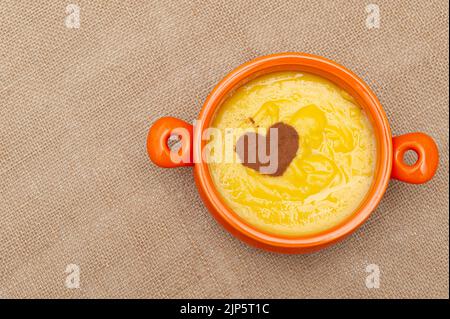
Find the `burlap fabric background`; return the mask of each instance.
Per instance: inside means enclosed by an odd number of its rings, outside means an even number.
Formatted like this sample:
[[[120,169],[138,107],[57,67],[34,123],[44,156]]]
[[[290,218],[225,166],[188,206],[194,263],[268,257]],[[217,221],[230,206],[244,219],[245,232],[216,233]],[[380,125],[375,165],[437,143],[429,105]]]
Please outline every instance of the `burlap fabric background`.
[[[365,26],[367,1],[282,1],[266,0],[244,1],[76,1],[81,9],[81,28],[69,30],[64,24],[66,1],[0,1],[0,297],[7,297],[299,297],[448,297],[448,190],[448,1],[376,1],[381,10],[381,28],[369,29]],[[387,113],[394,134],[423,130],[433,136],[439,145],[441,161],[437,176],[427,185],[414,186],[392,181],[380,206],[365,225],[341,244],[315,254],[291,256],[273,254],[251,248],[232,237],[219,226],[204,207],[195,188],[191,169],[160,169],[149,163],[145,149],[145,139],[150,124],[159,117],[169,115],[191,121],[195,119],[208,93],[219,80],[235,67],[257,56],[283,51],[303,51],[331,58],[353,70],[368,82],[378,95]],[[80,266],[81,286],[78,290],[65,288],[66,266],[73,263]],[[365,267],[377,263],[381,271],[380,289],[367,289]]]

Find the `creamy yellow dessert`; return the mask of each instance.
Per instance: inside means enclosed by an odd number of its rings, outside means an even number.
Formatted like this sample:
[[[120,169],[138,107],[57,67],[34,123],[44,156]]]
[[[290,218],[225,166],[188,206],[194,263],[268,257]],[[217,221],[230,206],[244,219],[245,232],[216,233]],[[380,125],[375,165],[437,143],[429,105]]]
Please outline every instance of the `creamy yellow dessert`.
[[[297,72],[278,72],[256,78],[238,89],[225,100],[215,115],[212,126],[220,130],[224,137],[232,131],[233,142],[228,138],[213,137],[210,142],[214,147],[207,156],[209,169],[216,187],[228,206],[242,219],[254,227],[269,233],[288,236],[300,236],[316,234],[331,228],[342,222],[356,210],[366,195],[372,183],[376,159],[376,142],[373,129],[366,114],[348,93],[329,81],[314,75]],[[266,175],[245,166],[237,160],[229,161],[230,152],[225,143],[235,143],[244,132],[266,129],[279,122],[292,126],[298,134],[298,148],[291,162],[281,176]],[[228,149],[228,154],[224,154],[217,159],[218,152],[224,152]]]

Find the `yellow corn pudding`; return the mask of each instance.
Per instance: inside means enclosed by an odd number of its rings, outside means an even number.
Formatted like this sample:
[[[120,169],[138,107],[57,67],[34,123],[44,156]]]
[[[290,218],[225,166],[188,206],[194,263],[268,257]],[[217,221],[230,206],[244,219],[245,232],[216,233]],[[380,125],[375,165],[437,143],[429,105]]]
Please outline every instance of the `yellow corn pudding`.
[[[295,129],[298,135],[298,145],[289,164],[282,174],[276,176],[264,174],[243,164],[238,160],[228,161],[224,159],[231,154],[220,156],[221,160],[217,160],[217,153],[228,149],[225,144],[230,142],[230,138],[217,138],[213,136],[209,142],[212,146],[207,156],[209,170],[216,188],[225,202],[242,220],[256,228],[268,233],[287,236],[304,236],[316,234],[327,230],[341,223],[355,211],[363,200],[372,183],[376,160],[376,141],[371,123],[363,110],[348,93],[326,79],[310,74],[298,72],[278,72],[259,77],[238,88],[222,104],[215,115],[211,127],[216,128],[226,136],[231,132],[233,144],[246,132],[266,130],[277,123],[283,123]]]

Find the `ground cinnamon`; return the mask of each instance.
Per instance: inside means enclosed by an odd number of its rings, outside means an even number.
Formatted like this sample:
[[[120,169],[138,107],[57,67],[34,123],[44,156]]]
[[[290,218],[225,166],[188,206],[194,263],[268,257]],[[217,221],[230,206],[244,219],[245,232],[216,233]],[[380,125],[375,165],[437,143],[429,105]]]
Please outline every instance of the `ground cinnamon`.
[[[299,137],[297,131],[291,126],[281,122],[279,122],[269,127],[266,137],[254,132],[247,132],[239,138],[236,144],[236,151],[243,165],[254,170],[266,175],[275,176],[282,176],[296,155],[299,145]],[[269,161],[267,161],[259,156],[258,157],[259,148],[265,144],[265,152]],[[276,156],[271,155],[271,144],[277,148]],[[271,129],[276,129],[278,134],[271,134]],[[274,167],[274,169],[267,173],[267,167]]]

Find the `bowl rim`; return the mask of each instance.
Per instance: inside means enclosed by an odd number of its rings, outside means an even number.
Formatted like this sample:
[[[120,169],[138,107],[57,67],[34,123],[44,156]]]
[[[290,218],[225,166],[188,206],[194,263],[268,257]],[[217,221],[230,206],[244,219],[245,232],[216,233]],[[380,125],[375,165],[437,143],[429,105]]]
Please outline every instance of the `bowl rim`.
[[[302,71],[321,76],[333,82],[353,96],[369,116],[374,130],[377,142],[377,160],[374,179],[368,193],[356,211],[340,223],[329,229],[316,234],[295,237],[275,234],[262,231],[248,224],[229,208],[215,187],[209,171],[208,164],[203,161],[196,162],[194,166],[195,181],[200,194],[207,207],[215,218],[229,231],[241,239],[254,246],[275,252],[292,253],[312,252],[334,243],[348,236],[364,222],[376,208],[385,192],[389,182],[392,168],[392,158],[393,154],[391,130],[385,113],[378,99],[369,86],[354,73],[337,63],[331,60],[311,54],[295,52],[286,52],[259,57],[241,65],[232,71],[219,82],[211,92],[204,103],[194,130],[194,156],[201,158],[201,153],[207,141],[201,139],[203,130],[211,124],[216,111],[227,97],[238,87],[258,76],[278,71]]]

